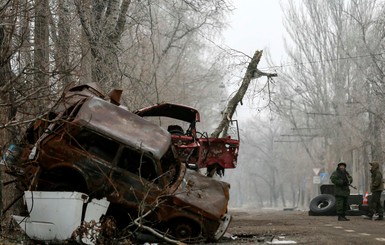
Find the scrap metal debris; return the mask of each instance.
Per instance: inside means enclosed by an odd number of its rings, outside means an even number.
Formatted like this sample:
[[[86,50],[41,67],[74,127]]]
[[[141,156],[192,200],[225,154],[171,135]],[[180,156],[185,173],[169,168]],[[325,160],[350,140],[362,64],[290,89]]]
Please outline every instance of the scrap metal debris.
[[[86,219],[83,211],[77,214],[77,221],[70,227],[71,233],[76,229],[86,243],[93,243],[99,239],[110,240],[136,240],[140,235],[154,235],[169,242],[187,242],[218,241],[226,231],[232,218],[227,212],[230,184],[200,174],[191,164],[211,166],[235,166],[239,142],[231,139],[201,139],[191,138],[193,146],[184,143],[177,145],[175,137],[165,129],[134,113],[120,106],[118,93],[110,93],[114,98],[107,96],[94,84],[86,84],[70,88],[45,115],[34,122],[26,131],[25,142],[8,149],[13,155],[5,155],[2,162],[7,167],[7,172],[17,178],[19,187],[30,194],[43,193],[79,193],[88,197],[87,200],[100,200],[105,198],[109,204],[103,217],[92,222]],[[56,204],[44,202],[34,203],[33,209],[27,204],[23,212],[27,216],[13,215],[19,224],[24,224],[28,235],[30,225],[36,223],[33,238],[39,240],[68,240],[68,234],[61,236],[53,231],[60,222],[49,217],[42,218],[44,213],[37,215],[35,211],[38,206],[61,207],[60,198]],[[204,145],[204,152],[196,153],[198,144]],[[83,203],[91,206],[90,202],[82,200]],[[223,156],[226,161],[218,162]],[[184,150],[190,151],[185,157]],[[65,225],[73,221],[66,220]]]

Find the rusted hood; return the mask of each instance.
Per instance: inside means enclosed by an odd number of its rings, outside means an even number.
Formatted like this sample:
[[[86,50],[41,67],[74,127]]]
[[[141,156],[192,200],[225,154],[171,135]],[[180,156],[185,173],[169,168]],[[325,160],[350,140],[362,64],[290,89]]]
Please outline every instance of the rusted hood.
[[[218,219],[222,217],[227,212],[227,208],[229,199],[229,190],[230,186],[228,183],[210,178],[190,169],[187,169],[183,180],[179,187],[175,193],[174,203],[196,211],[209,218],[214,219]]]
[[[171,136],[167,131],[152,123],[124,109],[97,97],[91,97],[83,104],[76,117],[73,122],[82,126],[85,126],[132,147],[136,149],[142,149],[142,150],[152,154],[155,158],[160,159],[166,152],[169,148],[171,143]]]
[[[70,107],[83,100],[90,97],[98,97],[107,100],[107,98],[102,91],[102,89],[95,83],[87,83],[89,84],[84,84],[77,86],[75,86],[66,91],[64,91],[60,98],[58,100],[55,105],[52,106],[52,111],[58,114],[66,110]]]

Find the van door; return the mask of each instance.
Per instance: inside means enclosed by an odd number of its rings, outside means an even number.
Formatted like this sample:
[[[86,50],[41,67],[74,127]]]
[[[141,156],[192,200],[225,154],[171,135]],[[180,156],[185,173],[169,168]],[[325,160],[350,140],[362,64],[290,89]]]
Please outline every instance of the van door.
[[[160,178],[157,163],[153,158],[142,153],[126,147],[124,147],[116,164],[112,172],[111,178],[116,185],[115,187],[126,203],[133,207],[137,208],[145,201],[147,205],[154,203],[162,191],[160,187]]]

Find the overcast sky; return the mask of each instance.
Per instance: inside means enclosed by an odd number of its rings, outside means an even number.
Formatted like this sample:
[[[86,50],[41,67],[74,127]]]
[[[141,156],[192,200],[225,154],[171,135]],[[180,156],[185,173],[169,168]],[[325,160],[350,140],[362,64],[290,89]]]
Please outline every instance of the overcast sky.
[[[224,32],[225,42],[226,45],[234,49],[241,51],[250,56],[252,56],[256,50],[264,50],[265,53],[269,50],[275,64],[279,64],[284,61],[284,51],[282,38],[284,34],[284,28],[282,22],[282,12],[279,4],[280,0],[233,0],[233,6],[236,8],[233,12],[229,19],[230,25],[228,29]],[[263,59],[258,67],[263,68],[267,66]]]
[[[282,19],[283,16],[280,5],[280,0],[233,0],[233,5],[235,9],[229,17],[229,27],[225,30],[224,35],[225,40],[224,44],[228,47],[238,50],[252,57],[256,50],[263,50],[264,52],[261,60],[258,66],[260,70],[268,72],[276,72],[269,69],[265,59],[269,51],[275,65],[285,64],[285,54],[283,44],[284,29]],[[238,106],[235,116],[238,119],[252,117],[256,114],[261,114],[255,109],[259,108],[257,99],[251,103],[245,98],[243,105]],[[235,87],[228,89],[236,91],[239,88]],[[243,76],[243,73],[238,76]]]

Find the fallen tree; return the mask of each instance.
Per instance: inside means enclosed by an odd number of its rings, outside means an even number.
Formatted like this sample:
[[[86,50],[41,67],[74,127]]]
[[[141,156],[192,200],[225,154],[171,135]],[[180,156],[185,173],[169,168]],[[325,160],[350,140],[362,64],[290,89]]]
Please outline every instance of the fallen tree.
[[[267,73],[260,71],[257,67],[259,63],[262,56],[262,50],[257,50],[254,54],[250,61],[245,74],[243,78],[241,86],[228,103],[223,113],[221,121],[218,126],[211,135],[211,137],[216,137],[217,139],[222,132],[222,136],[226,136],[228,131],[229,124],[232,119],[233,115],[235,112],[238,104],[242,104],[242,101],[250,84],[251,81],[260,77],[265,76],[269,78],[278,76],[276,73]]]

